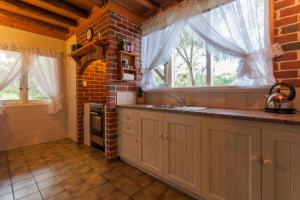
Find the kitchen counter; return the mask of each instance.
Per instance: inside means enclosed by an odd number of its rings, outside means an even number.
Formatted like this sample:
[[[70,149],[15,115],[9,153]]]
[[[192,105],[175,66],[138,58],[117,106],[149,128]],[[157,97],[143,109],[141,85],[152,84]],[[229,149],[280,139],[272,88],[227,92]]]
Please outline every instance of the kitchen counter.
[[[296,125],[300,126],[300,111],[295,114],[284,114],[268,113],[261,110],[247,110],[229,109],[213,108],[209,108],[201,110],[185,110],[185,111],[169,108],[147,107],[147,105],[119,105],[118,108],[123,108],[136,109],[154,111],[166,112],[175,113],[179,113],[211,117],[217,117],[233,119],[253,121],[271,123],[291,125]]]

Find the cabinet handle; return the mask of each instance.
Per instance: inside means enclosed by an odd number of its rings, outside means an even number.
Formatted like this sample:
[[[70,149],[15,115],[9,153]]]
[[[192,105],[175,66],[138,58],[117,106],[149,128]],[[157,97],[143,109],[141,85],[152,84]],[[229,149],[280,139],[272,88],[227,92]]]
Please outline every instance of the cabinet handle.
[[[163,134],[161,134],[157,137],[164,139],[164,138]]]
[[[168,140],[168,136],[166,135],[165,135],[162,137],[166,140]]]
[[[135,142],[138,143],[138,139],[135,139]]]
[[[130,130],[130,128],[131,127],[127,126],[127,129]]]
[[[263,165],[267,167],[272,167],[273,166],[273,162],[272,161],[268,159],[264,159],[263,161]]]

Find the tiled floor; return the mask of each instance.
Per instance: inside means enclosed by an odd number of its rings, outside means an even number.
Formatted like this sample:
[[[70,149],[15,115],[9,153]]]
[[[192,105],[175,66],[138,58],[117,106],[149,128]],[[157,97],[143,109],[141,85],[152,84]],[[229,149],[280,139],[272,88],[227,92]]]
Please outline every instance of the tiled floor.
[[[0,200],[23,199],[35,200],[44,199],[64,200],[67,199],[81,199],[92,200],[96,199],[115,200],[123,200],[127,199],[142,200],[160,199],[165,200],[183,200],[191,198],[179,192],[163,183],[132,167],[122,162],[108,163],[105,161],[103,153],[92,150],[83,145],[77,145],[70,140],[62,140],[54,142],[30,146],[4,152],[0,152]]]

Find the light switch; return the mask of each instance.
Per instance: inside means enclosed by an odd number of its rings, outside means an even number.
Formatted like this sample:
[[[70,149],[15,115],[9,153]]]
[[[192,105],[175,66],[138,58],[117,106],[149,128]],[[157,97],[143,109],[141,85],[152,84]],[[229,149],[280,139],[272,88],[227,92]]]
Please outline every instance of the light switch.
[[[83,87],[87,87],[87,81],[83,81],[82,83]]]

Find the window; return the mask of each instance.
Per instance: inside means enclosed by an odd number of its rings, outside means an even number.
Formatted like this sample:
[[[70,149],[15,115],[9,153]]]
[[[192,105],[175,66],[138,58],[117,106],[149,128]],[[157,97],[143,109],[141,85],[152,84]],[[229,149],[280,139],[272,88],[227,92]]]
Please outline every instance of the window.
[[[236,71],[238,66],[238,59],[230,58],[221,54],[215,55],[209,53],[208,48],[204,41],[197,36],[190,30],[187,28],[181,35],[179,43],[173,51],[168,62],[154,70],[154,79],[159,86],[160,87],[173,87],[177,88],[186,87],[194,87],[217,86],[228,86],[235,78]]]
[[[45,100],[49,99],[41,92],[41,90],[39,87],[35,82],[32,75],[31,71],[29,69],[29,72],[24,74],[23,76],[18,76],[7,86],[1,91],[0,92],[0,101],[8,102],[25,103],[36,101]],[[18,62],[19,57],[18,59],[17,57],[19,56],[21,61],[19,62],[22,62],[22,58],[21,53],[10,51],[5,51],[1,50],[0,53],[0,57],[2,62],[0,62],[0,73],[7,73],[9,70],[9,68],[14,67],[14,62]]]
[[[158,66],[153,73],[153,80],[157,86],[161,88],[166,87],[174,88],[191,87],[199,87],[214,86],[218,87],[223,86],[228,86],[237,79],[237,72],[240,62],[240,57],[230,56],[213,49],[193,31],[190,25],[186,24],[184,27],[177,44],[172,50],[168,62],[163,65]],[[257,36],[259,45],[257,45],[256,49],[264,48],[267,31],[265,24],[266,15],[265,14],[265,1],[255,1],[257,4],[258,11],[253,13],[258,14],[257,19],[258,19],[259,29],[251,21],[253,12],[250,5],[245,3],[241,5],[241,9],[243,12],[245,19],[245,28],[249,31],[249,35],[253,35]],[[237,35],[238,31],[229,29],[227,23],[231,21],[222,20],[224,13],[220,12],[216,12],[218,8],[214,8],[202,14],[208,20],[214,28],[216,32],[221,32],[225,38],[231,38]],[[236,41],[240,42],[244,39],[237,38]],[[221,5],[226,9],[229,4]],[[242,41],[240,45],[244,45]],[[233,33],[230,31],[237,31]]]

